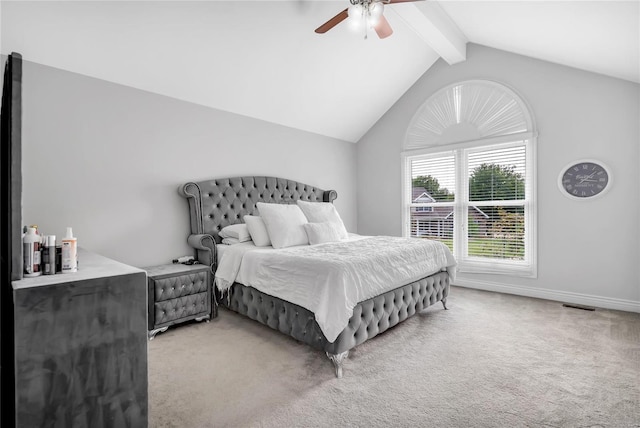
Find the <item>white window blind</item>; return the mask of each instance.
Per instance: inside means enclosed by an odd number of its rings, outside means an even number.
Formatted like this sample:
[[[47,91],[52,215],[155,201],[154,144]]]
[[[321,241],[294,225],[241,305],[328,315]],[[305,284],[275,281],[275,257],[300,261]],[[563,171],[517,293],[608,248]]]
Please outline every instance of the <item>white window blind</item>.
[[[455,159],[452,151],[431,156],[416,157],[409,162],[409,187],[411,192],[409,205],[410,219],[406,223],[407,229],[404,233],[408,236],[421,237],[440,240],[445,243],[453,250],[453,232],[455,185]]]
[[[467,213],[467,225],[466,232],[467,250],[461,257],[468,261],[491,265],[498,261],[508,261],[524,263],[526,258],[525,209],[527,202],[527,149],[526,142],[483,148],[465,151],[467,162],[466,175],[468,192]]]

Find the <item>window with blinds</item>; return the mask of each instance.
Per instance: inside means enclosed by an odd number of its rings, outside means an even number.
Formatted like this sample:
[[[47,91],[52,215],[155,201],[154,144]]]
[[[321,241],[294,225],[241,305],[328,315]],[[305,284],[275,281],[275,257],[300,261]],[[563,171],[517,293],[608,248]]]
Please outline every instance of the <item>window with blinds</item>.
[[[434,239],[445,243],[452,250],[461,272],[497,273],[533,277],[537,275],[536,263],[535,138],[533,120],[525,102],[510,88],[497,82],[484,80],[469,80],[448,85],[435,92],[419,107],[410,123],[405,136],[403,158],[403,234],[407,236],[423,239]]]
[[[466,257],[476,257],[502,260],[525,261],[525,213],[527,181],[526,156],[526,143],[493,147],[484,147],[474,150],[469,150],[464,154],[467,164],[465,175],[468,194],[466,239],[467,243]]]
[[[531,224],[532,220],[532,170],[529,140],[487,145],[469,146],[442,152],[435,151],[414,155],[405,155],[405,236],[438,240],[447,244],[457,258],[461,271],[493,273],[518,273],[528,276],[534,275],[532,236]]]
[[[449,246],[453,251],[453,231],[455,188],[455,160],[453,152],[448,152],[427,156],[417,157],[409,162],[410,173],[409,177],[410,185],[409,220],[407,224],[408,229],[405,234],[412,237],[419,237],[440,240]]]

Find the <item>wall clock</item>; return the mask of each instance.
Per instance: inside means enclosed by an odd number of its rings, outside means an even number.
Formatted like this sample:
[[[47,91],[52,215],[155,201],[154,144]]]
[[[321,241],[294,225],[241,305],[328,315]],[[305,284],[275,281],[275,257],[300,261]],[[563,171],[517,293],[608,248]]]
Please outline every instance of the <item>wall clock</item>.
[[[589,199],[602,195],[611,187],[612,179],[612,175],[610,169],[602,162],[595,160],[585,159],[572,162],[562,169],[558,178],[558,184],[563,194],[569,198],[582,200]]]

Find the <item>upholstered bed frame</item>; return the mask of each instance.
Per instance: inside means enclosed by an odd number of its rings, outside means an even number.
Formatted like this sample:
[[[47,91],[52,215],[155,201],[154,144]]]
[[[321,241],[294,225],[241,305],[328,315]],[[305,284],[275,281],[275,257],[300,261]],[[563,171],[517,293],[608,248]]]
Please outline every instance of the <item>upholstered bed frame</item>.
[[[347,358],[349,350],[440,300],[446,310],[446,301],[449,291],[449,275],[443,271],[359,303],[354,309],[348,325],[334,342],[328,342],[316,321],[313,313],[302,307],[235,282],[226,297],[218,301],[230,309],[268,326],[326,353],[334,365],[337,378],[342,376],[342,363]],[[257,202],[280,203],[294,203],[298,200],[316,202],[333,202],[338,196],[334,190],[327,191],[298,182],[281,178],[245,176],[186,183],[178,191],[188,200],[191,230],[188,242],[195,250],[198,261],[210,266],[215,273],[217,256],[215,244],[222,242],[217,233],[227,225],[241,223],[244,215],[257,215]]]

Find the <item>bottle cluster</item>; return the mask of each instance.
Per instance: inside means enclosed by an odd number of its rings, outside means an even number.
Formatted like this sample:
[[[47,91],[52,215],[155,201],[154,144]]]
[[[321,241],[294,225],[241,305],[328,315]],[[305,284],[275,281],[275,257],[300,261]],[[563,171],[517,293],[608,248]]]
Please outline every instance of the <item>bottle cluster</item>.
[[[23,229],[23,273],[24,277],[34,277],[42,275],[48,275],[77,272],[78,266],[78,262],[77,239],[73,235],[72,227],[67,227],[66,235],[58,246],[56,242],[56,235],[44,235],[38,232],[38,225],[32,225]]]

